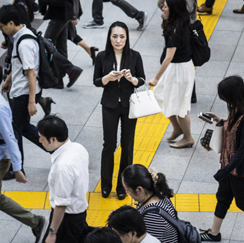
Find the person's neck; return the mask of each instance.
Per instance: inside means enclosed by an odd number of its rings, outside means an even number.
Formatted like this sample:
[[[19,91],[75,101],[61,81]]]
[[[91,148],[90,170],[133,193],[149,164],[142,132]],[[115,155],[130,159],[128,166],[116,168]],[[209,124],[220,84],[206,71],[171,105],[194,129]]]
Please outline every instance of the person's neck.
[[[147,233],[144,234],[138,238],[137,237],[137,242],[135,243],[139,243],[146,237]]]
[[[15,34],[25,26],[21,24],[15,27],[13,35]]]
[[[151,192],[147,194],[146,194],[142,201],[140,202],[142,206],[143,205],[144,206],[145,205],[149,203],[150,203],[151,199],[153,198],[154,194],[155,193]]]

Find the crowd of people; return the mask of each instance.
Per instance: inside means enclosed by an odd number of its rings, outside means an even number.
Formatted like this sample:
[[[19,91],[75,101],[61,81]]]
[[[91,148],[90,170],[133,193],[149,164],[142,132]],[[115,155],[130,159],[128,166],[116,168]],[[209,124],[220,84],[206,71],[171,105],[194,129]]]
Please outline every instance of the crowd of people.
[[[2,93],[9,93],[8,98],[0,94],[0,190],[3,180],[15,179],[22,183],[28,182],[24,168],[23,136],[51,155],[51,166],[48,178],[49,192],[49,200],[52,208],[48,222],[43,216],[33,214],[5,195],[0,194],[0,209],[31,228],[37,243],[76,243],[80,242],[93,243],[113,242],[132,243],[177,243],[179,238],[177,229],[156,212],[146,212],[148,208],[157,206],[177,220],[177,213],[170,199],[173,195],[173,191],[167,184],[166,176],[142,165],[133,163],[134,139],[137,119],[129,119],[129,99],[135,88],[143,86],[145,77],[142,57],[139,52],[131,49],[128,26],[119,20],[111,24],[108,31],[105,49],[97,54],[98,48],[89,46],[77,33],[76,26],[82,13],[80,1],[39,0],[39,6],[32,0],[16,0],[11,4],[0,7],[0,28],[5,37],[1,47],[8,49],[11,67],[1,86]],[[70,140],[68,128],[64,120],[55,115],[50,115],[52,101],[52,97],[42,97],[42,90],[39,85],[38,76],[40,68],[39,44],[33,38],[21,40],[17,50],[16,44],[23,35],[35,36],[31,25],[36,7],[50,21],[44,36],[52,40],[60,56],[58,85],[53,88],[64,89],[63,77],[68,73],[69,79],[68,87],[74,85],[83,70],[69,62],[67,52],[67,39],[80,46],[91,56],[94,67],[93,83],[97,87],[103,87],[101,102],[102,107],[103,145],[101,156],[101,194],[103,198],[108,198],[112,188],[114,164],[114,153],[116,149],[118,125],[121,124],[121,155],[116,190],[118,199],[123,200],[128,193],[137,203],[136,209],[129,206],[124,206],[110,213],[105,228],[94,228],[87,225],[86,212],[88,205],[86,198],[89,182],[89,154],[82,145]],[[158,5],[162,12],[162,24],[165,46],[161,57],[159,70],[148,84],[154,87],[153,91],[163,113],[170,121],[173,127],[173,131],[169,138],[171,148],[191,148],[194,143],[191,133],[190,111],[192,103],[196,102],[196,95],[194,89],[195,70],[191,57],[191,49],[189,24],[196,20],[196,11],[202,12],[203,4],[198,9],[195,0],[158,0]],[[244,154],[242,150],[244,143],[243,125],[244,105],[244,80],[238,76],[224,78],[218,85],[218,95],[227,105],[229,113],[227,120],[222,120],[211,112],[207,113],[217,123],[221,123],[224,128],[223,145],[220,158],[221,168],[213,177],[220,183],[216,194],[217,202],[212,227],[201,234],[201,241],[221,241],[220,228],[232,201],[235,197],[237,207],[244,211],[244,193],[241,186],[244,182]],[[138,10],[126,1],[114,1],[112,3],[122,9],[129,17],[134,18],[139,22],[138,30],[144,30],[148,13]],[[102,7],[103,1],[93,0],[92,7],[92,21],[82,27],[86,28],[103,28]],[[30,123],[31,117],[37,113],[37,103],[40,103],[46,115],[36,126]],[[206,13],[213,13],[206,1]],[[183,134],[183,138],[177,142],[173,141]]]

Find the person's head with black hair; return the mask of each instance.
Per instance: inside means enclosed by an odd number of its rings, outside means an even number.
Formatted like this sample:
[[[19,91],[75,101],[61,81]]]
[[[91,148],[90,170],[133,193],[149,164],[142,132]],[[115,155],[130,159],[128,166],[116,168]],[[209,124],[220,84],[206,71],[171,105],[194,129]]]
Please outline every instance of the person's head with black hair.
[[[122,243],[122,242],[118,234],[113,230],[109,228],[105,227],[101,228],[98,228],[92,231],[87,235],[85,239],[85,243]]]
[[[115,52],[121,52],[125,61],[125,67],[129,67],[130,65],[130,48],[129,35],[129,31],[127,25],[124,23],[119,21],[115,21],[117,22],[112,23],[110,27],[109,27],[106,44],[105,53],[105,58],[108,59],[112,59],[115,63],[116,61],[115,56]]]
[[[23,27],[21,24],[21,19],[17,10],[16,7],[10,4],[11,5],[5,5],[0,8],[0,28],[4,33],[8,35],[12,35],[16,33],[19,29]]]
[[[162,9],[164,18],[167,20],[166,25],[163,31],[165,36],[168,37],[169,33],[173,30],[178,36],[181,36],[182,34],[188,26],[190,22],[190,16],[188,11],[187,8],[186,0],[165,0],[163,4],[163,8]]]
[[[120,237],[123,243],[128,243],[126,242],[134,243],[138,243],[142,241],[142,240],[146,235],[146,229],[144,221],[142,215],[134,208],[130,206],[125,205],[114,211],[109,215],[107,222],[108,227],[109,227],[116,231]]]
[[[231,129],[236,122],[240,116],[244,114],[244,84],[243,79],[239,76],[233,75],[235,76],[230,76],[223,79],[218,85],[218,94],[219,98],[226,102],[229,113],[229,119],[230,121],[228,125],[228,129],[231,130]]]
[[[135,200],[141,203],[143,203],[145,199],[149,198],[151,196],[155,196],[160,199],[173,197],[173,191],[169,187],[167,183],[165,175],[162,173],[158,173],[151,169],[148,170],[146,167],[140,164],[134,164],[127,166],[124,170],[122,174],[122,179],[123,185],[127,193]]]
[[[68,137],[68,129],[66,123],[60,118],[55,115],[48,115],[38,122],[37,127],[40,138],[40,141],[45,149],[48,151],[53,151],[67,141]]]

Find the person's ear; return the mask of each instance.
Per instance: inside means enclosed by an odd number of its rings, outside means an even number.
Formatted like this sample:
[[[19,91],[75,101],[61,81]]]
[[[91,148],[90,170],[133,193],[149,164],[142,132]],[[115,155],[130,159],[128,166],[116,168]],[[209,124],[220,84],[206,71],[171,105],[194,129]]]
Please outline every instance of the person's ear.
[[[139,186],[136,188],[136,190],[137,194],[141,194],[144,190],[143,187]]]

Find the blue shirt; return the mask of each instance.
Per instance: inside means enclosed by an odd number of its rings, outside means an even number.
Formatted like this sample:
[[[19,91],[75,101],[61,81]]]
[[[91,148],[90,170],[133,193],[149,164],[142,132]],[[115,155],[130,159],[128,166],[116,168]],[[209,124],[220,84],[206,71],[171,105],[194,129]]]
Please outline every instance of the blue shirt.
[[[19,171],[21,168],[21,156],[16,138],[15,137],[12,126],[12,115],[11,110],[8,103],[0,93],[0,139],[4,140],[5,144],[0,145],[0,161],[4,158],[11,159],[11,162],[13,167],[13,171]]]

